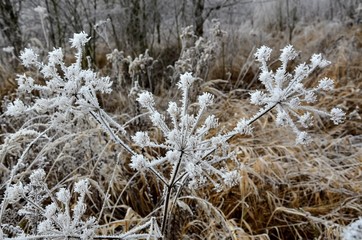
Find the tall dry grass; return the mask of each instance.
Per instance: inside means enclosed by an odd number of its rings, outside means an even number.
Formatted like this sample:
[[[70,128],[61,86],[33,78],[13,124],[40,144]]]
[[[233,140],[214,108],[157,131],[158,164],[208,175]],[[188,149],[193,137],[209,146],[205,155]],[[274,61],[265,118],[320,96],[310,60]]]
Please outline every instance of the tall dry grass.
[[[326,75],[335,80],[336,88],[332,95],[324,95],[319,102],[320,107],[328,109],[338,104],[348,114],[347,121],[343,124],[335,126],[322,119],[316,119],[317,128],[312,129],[313,141],[309,146],[295,146],[294,137],[288,130],[275,127],[271,122],[272,115],[265,116],[254,124],[255,132],[252,137],[234,137],[230,142],[231,149],[235,149],[240,164],[244,166],[238,186],[224,192],[216,192],[210,184],[195,192],[183,189],[179,197],[184,203],[178,201],[172,209],[171,234],[166,239],[339,239],[341,228],[362,215],[362,134],[361,107],[362,67],[361,63],[362,49],[362,26],[334,26],[327,23],[320,23],[313,26],[296,29],[292,44],[306,56],[310,56],[313,52],[321,52],[333,63],[327,70],[315,73],[309,80],[311,84]],[[90,179],[92,195],[89,196],[87,213],[99,217],[101,234],[112,234],[120,230],[126,231],[139,224],[148,216],[154,215],[161,222],[162,185],[151,173],[135,173],[128,166],[129,160],[123,150],[107,138],[96,126],[90,129],[84,129],[76,134],[62,138],[53,143],[55,151],[46,153],[56,159],[49,165],[41,161],[36,163],[28,162],[32,166],[43,166],[48,170],[47,181],[54,187],[67,183],[73,183],[81,176],[86,176]],[[256,77],[258,73],[251,56],[253,47],[253,36],[243,37],[249,50],[240,45],[236,49],[244,48],[237,59],[216,62],[206,81],[201,84],[201,88],[216,95],[216,104],[212,111],[220,120],[225,129],[231,129],[239,118],[250,116],[256,111],[249,105],[248,92],[258,86]],[[101,97],[105,109],[112,112],[121,123],[129,121],[128,128],[131,134],[134,129],[149,129],[142,117],[135,119],[131,118],[138,113],[131,97],[116,92],[108,96]],[[286,44],[285,38],[278,34],[270,34],[261,43],[277,49]],[[157,102],[166,109],[166,104],[176,90],[172,88],[158,92]],[[15,163],[15,159],[7,155],[2,161],[1,177],[5,177]],[[78,151],[76,157],[68,145],[84,144],[84,140],[89,142],[90,149]],[[2,119],[2,132],[11,131],[18,123]],[[226,48],[225,58],[233,55],[230,48]],[[15,146],[13,152],[15,156],[22,146]],[[24,177],[32,171],[30,166],[22,175]],[[160,138],[156,131],[152,138]],[[221,75],[230,71],[229,77]],[[24,221],[19,216],[16,221]],[[37,148],[31,151],[36,155]]]

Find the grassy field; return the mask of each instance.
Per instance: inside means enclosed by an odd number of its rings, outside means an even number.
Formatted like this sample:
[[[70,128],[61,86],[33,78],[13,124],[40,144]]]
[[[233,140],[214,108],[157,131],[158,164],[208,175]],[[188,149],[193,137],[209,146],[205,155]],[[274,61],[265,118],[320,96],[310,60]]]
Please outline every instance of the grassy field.
[[[229,142],[231,151],[236,152],[238,167],[231,161],[226,167],[230,169],[237,169],[241,176],[237,185],[229,189],[217,192],[212,184],[205,184],[196,190],[183,188],[179,196],[180,202],[173,206],[166,239],[339,239],[343,227],[362,216],[362,122],[361,118],[362,82],[362,25],[346,25],[321,22],[313,25],[296,27],[291,44],[301,53],[295,63],[307,61],[312,54],[321,52],[332,64],[325,69],[313,73],[308,79],[306,85],[312,86],[325,76],[335,80],[335,90],[330,94],[322,94],[317,104],[319,109],[330,109],[336,105],[346,112],[346,122],[337,126],[325,118],[315,117],[315,125],[309,130],[313,141],[307,146],[295,145],[295,135],[288,129],[276,127],[273,115],[268,114],[254,123],[254,134],[250,136],[234,136]],[[84,217],[95,216],[99,223],[98,234],[110,235],[129,230],[153,216],[160,222],[162,218],[162,198],[164,189],[152,172],[137,173],[129,167],[130,157],[125,150],[110,139],[94,120],[70,122],[63,134],[54,134],[50,141],[32,145],[24,158],[24,164],[13,178],[13,182],[28,182],[29,175],[37,168],[45,168],[46,176],[45,180],[52,192],[62,186],[73,190],[75,182],[85,177],[89,179],[91,193],[86,197],[87,209]],[[206,77],[192,90],[196,92],[205,91],[215,95],[215,103],[209,111],[217,116],[224,132],[236,126],[238,119],[252,116],[258,109],[250,104],[249,92],[262,86],[258,81],[258,66],[253,57],[257,43],[273,48],[271,68],[278,68],[277,58],[280,50],[288,43],[283,34],[268,34],[261,38],[261,33],[248,35],[244,34],[233,40],[234,44],[227,42],[207,66],[207,71],[200,69],[200,74]],[[101,106],[120,123],[126,123],[127,139],[137,131],[152,131],[151,139],[162,140],[161,132],[154,128],[135,101],[137,92],[129,95],[131,85],[122,81],[138,78],[143,86],[152,90],[156,96],[156,105],[166,111],[169,100],[182,98],[176,86],[167,79],[172,77],[162,65],[166,60],[161,59],[158,63],[154,62],[157,56],[143,61],[152,61],[152,74],[139,73],[131,77],[120,61],[118,76],[110,63],[105,64],[99,71],[103,74],[113,75],[112,80],[117,81],[111,94],[98,96]],[[7,135],[28,127],[40,129],[46,127],[45,121],[34,116],[13,118],[1,114],[0,174],[2,185],[0,196],[4,196],[4,186],[19,158],[32,140],[29,136],[15,136],[12,142],[4,144]],[[1,66],[1,97],[3,101],[3,113],[10,100],[15,98],[16,85],[14,73],[8,71],[10,66]],[[6,223],[19,225],[27,233],[34,231],[34,222],[16,213],[27,201],[21,201],[7,208],[2,215]],[[163,150],[157,148],[145,153],[151,156],[163,155]],[[28,69],[26,73],[41,81],[34,69]],[[171,169],[161,165],[163,173],[169,175]],[[78,198],[73,196],[70,205],[74,205]]]

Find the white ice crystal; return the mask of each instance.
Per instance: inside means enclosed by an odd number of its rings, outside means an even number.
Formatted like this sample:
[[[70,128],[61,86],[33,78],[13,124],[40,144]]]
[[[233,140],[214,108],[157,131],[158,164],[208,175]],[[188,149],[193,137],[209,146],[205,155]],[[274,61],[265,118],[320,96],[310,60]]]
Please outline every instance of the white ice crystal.
[[[190,87],[196,79],[196,78],[192,76],[192,73],[188,72],[185,73],[180,76],[180,80],[177,85],[181,89],[186,89]]]
[[[138,98],[137,99],[137,100],[140,104],[142,107],[149,108],[153,107],[155,104],[153,96],[150,92],[145,91],[141,93],[140,93]]]
[[[148,166],[147,160],[145,159],[143,155],[137,154],[139,155],[136,155],[132,156],[130,166],[132,169],[140,171],[145,170]]]
[[[83,31],[84,32],[76,33],[72,36],[74,37],[70,39],[71,47],[77,48],[78,49],[85,45],[90,39],[87,34]]]
[[[335,124],[337,125],[343,122],[345,118],[345,113],[339,108],[333,108],[330,113],[331,117],[331,119],[334,123]]]
[[[34,51],[33,49],[26,48],[21,52],[20,59],[21,59],[23,64],[25,67],[29,67],[35,63],[37,63],[37,60],[38,56]]]
[[[70,200],[71,196],[69,190],[68,190],[64,188],[60,188],[58,192],[56,194],[58,200],[64,204],[68,204],[68,203]]]
[[[7,107],[7,109],[5,113],[7,115],[16,117],[21,115],[28,110],[28,108],[21,100],[17,99],[12,103],[9,103]]]
[[[5,196],[7,200],[11,203],[16,202],[20,199],[24,191],[24,188],[22,184],[21,183],[17,183],[19,184],[11,185],[6,189]]]
[[[147,132],[137,132],[132,138],[133,141],[139,146],[143,148],[144,147],[148,146],[150,143],[150,139]]]

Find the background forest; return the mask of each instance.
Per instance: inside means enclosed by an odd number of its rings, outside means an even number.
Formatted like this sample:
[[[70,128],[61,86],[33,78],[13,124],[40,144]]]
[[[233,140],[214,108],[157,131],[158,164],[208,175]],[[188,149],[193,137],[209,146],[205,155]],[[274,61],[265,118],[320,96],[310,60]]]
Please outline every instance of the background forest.
[[[127,132],[122,138],[126,145],[145,156],[157,156],[165,154],[165,150],[158,146],[138,148],[137,131],[150,131],[150,140],[157,142],[164,140],[163,133],[150,122],[140,100],[142,91],[146,90],[153,94],[157,108],[166,110],[169,102],[184,98],[179,80],[190,72],[198,79],[188,93],[192,104],[201,92],[214,94],[214,102],[206,112],[217,117],[223,135],[238,124],[238,119],[251,117],[259,108],[250,104],[250,94],[265,86],[259,81],[262,70],[255,58],[258,49],[264,45],[273,49],[268,66],[274,72],[280,65],[278,58],[281,50],[290,43],[298,52],[286,68],[291,74],[299,62],[308,62],[313,53],[320,53],[332,63],[324,69],[317,69],[307,77],[304,83],[307,87],[318,85],[319,79],[330,78],[334,80],[334,90],[327,94],[321,92],[315,107],[323,110],[337,107],[346,113],[344,124],[336,125],[322,117],[314,116],[314,127],[308,130],[312,140],[306,145],[295,145],[295,134],[289,129],[277,127],[274,123],[279,118],[268,112],[254,122],[252,136],[234,136],[228,140],[228,147],[236,161],[227,162],[220,169],[237,169],[240,178],[227,188],[218,189],[212,184],[204,184],[196,189],[180,187],[169,214],[167,230],[162,231],[164,239],[342,239],[355,235],[362,239],[362,232],[351,233],[347,226],[362,217],[362,123],[361,119],[362,53],[362,4],[359,0],[82,0],[0,0],[0,183],[0,222],[1,226],[0,239],[39,235],[40,224],[46,217],[42,212],[52,202],[58,202],[58,211],[85,206],[78,229],[82,229],[75,239],[104,239],[108,239],[156,238],[162,222],[162,203],[167,197],[166,188],[153,171],[140,171],[116,136],[124,128]],[[20,98],[28,105],[43,94],[38,88],[25,93],[23,75],[30,76],[37,85],[44,86],[48,80],[41,68],[24,65],[24,48],[32,49],[40,62],[49,62],[48,53],[61,47],[67,65],[80,61],[79,65],[96,73],[97,78],[108,76],[112,82],[112,93],[96,95],[100,108],[112,116],[107,121],[118,127],[113,121],[123,125],[112,133],[107,132],[97,117],[73,120],[43,138],[31,131],[41,132],[49,127],[48,122],[54,121],[56,114],[50,111],[37,115],[32,113],[17,116],[6,113],[14,100]],[[6,200],[10,190],[20,183],[46,196],[42,201],[25,193],[14,202]],[[88,36],[80,55],[76,46],[74,34],[84,31]],[[156,169],[171,177],[173,168],[162,165]],[[64,189],[68,190],[71,197],[63,202],[58,193]],[[191,113],[197,113],[195,103],[189,106]],[[38,204],[39,210],[28,206],[29,202]],[[219,132],[211,130],[207,136],[216,136]],[[354,228],[362,227],[359,222]],[[63,235],[56,239],[65,239]]]

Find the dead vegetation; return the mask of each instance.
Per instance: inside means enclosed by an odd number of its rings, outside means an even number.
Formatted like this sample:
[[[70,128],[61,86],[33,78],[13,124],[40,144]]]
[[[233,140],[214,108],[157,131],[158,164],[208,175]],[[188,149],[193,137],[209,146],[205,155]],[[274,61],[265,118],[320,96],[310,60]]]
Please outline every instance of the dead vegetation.
[[[326,71],[316,73],[309,81],[313,83],[324,76],[334,79],[336,88],[332,95],[323,96],[318,105],[328,109],[338,104],[348,115],[347,121],[343,125],[335,126],[322,119],[316,119],[316,127],[312,129],[313,141],[309,146],[295,146],[293,137],[288,130],[275,127],[270,120],[271,116],[266,116],[254,123],[255,133],[252,137],[235,137],[230,140],[231,149],[235,149],[239,162],[243,166],[239,185],[223,192],[216,192],[211,185],[205,186],[196,192],[182,191],[179,199],[174,206],[168,239],[339,239],[340,233],[343,227],[362,215],[362,134],[361,107],[362,67],[361,63],[362,49],[362,29],[360,25],[350,27],[342,26],[335,27],[326,23],[322,23],[295,30],[292,44],[306,56],[310,53],[321,52],[333,63]],[[142,222],[147,216],[154,215],[160,222],[162,186],[151,173],[134,173],[128,166],[129,160],[120,147],[110,142],[100,129],[95,128],[78,133],[76,138],[61,139],[53,145],[56,151],[48,153],[55,161],[49,164],[41,161],[32,164],[29,158],[29,165],[44,165],[48,171],[47,179],[50,185],[62,184],[66,182],[74,182],[80,175],[90,177],[92,195],[88,196],[89,215],[99,216],[101,234],[111,234],[120,230],[125,231]],[[249,116],[254,112],[248,101],[248,91],[255,88],[257,72],[252,58],[246,55],[239,58],[239,65],[234,61],[228,67],[219,58],[205,81],[200,84],[200,88],[216,95],[217,103],[213,111],[226,129],[232,128],[240,117]],[[115,92],[102,98],[105,109],[110,110],[122,122],[130,121],[129,130],[136,126],[147,127],[143,125],[142,118],[132,119],[137,112],[129,96]],[[20,146],[0,161],[2,180],[11,169]],[[89,145],[98,147],[71,153],[68,144],[76,144],[83,141],[89,141]],[[271,37],[264,44],[277,49],[286,44],[284,40]],[[1,97],[10,94],[8,89],[13,89],[13,80],[2,81]],[[174,89],[159,92],[159,102],[167,103]],[[2,124],[10,124],[6,127],[2,126],[2,135],[17,123],[1,119]],[[230,77],[226,78],[225,69],[230,71]],[[31,167],[27,167],[24,175],[31,171]],[[106,195],[109,195],[108,201],[104,201]],[[3,77],[7,75],[0,69]],[[89,140],[89,134],[95,137]],[[36,155],[36,148],[32,154]],[[158,137],[156,132],[154,138]]]

